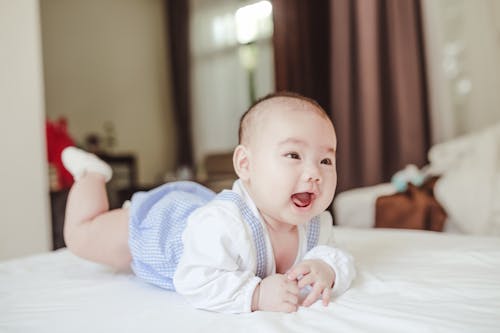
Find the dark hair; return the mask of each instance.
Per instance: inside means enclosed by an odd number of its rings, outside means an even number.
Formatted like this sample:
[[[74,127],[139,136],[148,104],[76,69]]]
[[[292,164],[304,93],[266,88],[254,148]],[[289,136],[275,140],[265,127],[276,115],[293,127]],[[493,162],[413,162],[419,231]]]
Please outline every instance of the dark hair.
[[[241,145],[243,133],[243,124],[248,115],[259,105],[264,102],[271,99],[275,98],[284,97],[293,98],[304,101],[313,105],[322,113],[326,116],[329,117],[327,113],[321,106],[318,102],[313,99],[304,96],[297,93],[292,92],[288,91],[281,91],[277,92],[271,93],[260,98],[251,105],[243,114],[240,119],[239,125],[238,136],[239,142]]]

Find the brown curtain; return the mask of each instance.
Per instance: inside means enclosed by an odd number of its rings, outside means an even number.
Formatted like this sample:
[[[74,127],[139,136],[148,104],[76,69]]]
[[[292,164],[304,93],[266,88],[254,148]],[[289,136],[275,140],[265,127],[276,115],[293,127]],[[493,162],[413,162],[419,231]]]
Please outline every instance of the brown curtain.
[[[332,0],[331,5],[331,85],[332,113],[339,139],[338,156],[339,190],[374,184],[389,180],[392,174],[411,162],[421,166],[426,163],[426,153],[429,147],[428,105],[427,101],[421,21],[420,2],[416,0]]]
[[[315,0],[311,1],[297,0],[273,0],[273,7],[274,33],[273,38],[275,60],[275,83],[277,91],[286,90],[293,91],[315,99],[324,107],[328,109],[330,104],[329,69],[330,58],[329,37],[329,0]]]
[[[185,0],[166,0],[166,6],[168,25],[168,35],[170,48],[173,94],[173,102],[177,131],[177,163],[179,167],[183,165],[193,167],[193,153],[191,131],[190,126],[191,120],[190,87],[189,40],[189,1]]]
[[[410,163],[422,166],[426,161],[426,153],[429,147],[428,112],[421,21],[420,4],[419,0],[330,0],[326,7],[327,15],[320,11],[325,10],[324,3],[321,7],[314,1],[275,1],[274,5],[276,73],[277,89],[291,89],[317,99],[325,108],[329,108],[336,127],[338,142],[337,162],[339,182],[337,192],[355,187],[372,185],[389,180],[393,173]],[[310,29],[311,20],[293,26],[291,15],[314,17],[315,26],[322,26],[316,21],[326,21],[327,31],[319,31]],[[329,37],[322,48],[308,42],[306,35],[314,33]],[[328,87],[328,103],[322,102],[324,86]],[[329,71],[327,80],[322,73]],[[315,69],[307,72],[303,67]],[[323,87],[316,86],[319,81]],[[308,36],[316,40],[317,36]]]

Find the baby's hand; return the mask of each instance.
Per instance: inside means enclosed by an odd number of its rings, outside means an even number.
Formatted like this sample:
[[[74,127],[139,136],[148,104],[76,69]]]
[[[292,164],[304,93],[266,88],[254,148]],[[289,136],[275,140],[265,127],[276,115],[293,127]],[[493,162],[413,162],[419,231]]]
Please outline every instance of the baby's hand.
[[[323,305],[327,306],[330,300],[332,289],[336,276],[334,270],[322,260],[305,260],[292,268],[287,274],[288,278],[294,281],[300,278],[298,281],[298,287],[301,289],[307,285],[311,285],[312,289],[308,296],[303,301],[302,305],[307,307],[314,303],[321,295],[323,301]]]
[[[263,279],[254,291],[254,295],[252,303],[252,310],[276,311],[283,312],[292,312],[297,311],[299,296],[299,288],[296,280],[292,280],[281,274],[274,274]]]

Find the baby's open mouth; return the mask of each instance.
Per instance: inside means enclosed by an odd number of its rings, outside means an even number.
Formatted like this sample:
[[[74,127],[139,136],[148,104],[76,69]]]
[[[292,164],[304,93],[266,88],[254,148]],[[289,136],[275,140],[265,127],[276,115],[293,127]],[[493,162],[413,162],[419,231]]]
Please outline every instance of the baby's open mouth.
[[[302,208],[305,207],[309,206],[311,203],[313,198],[313,194],[308,192],[304,192],[300,193],[297,193],[292,195],[292,200],[295,205]]]

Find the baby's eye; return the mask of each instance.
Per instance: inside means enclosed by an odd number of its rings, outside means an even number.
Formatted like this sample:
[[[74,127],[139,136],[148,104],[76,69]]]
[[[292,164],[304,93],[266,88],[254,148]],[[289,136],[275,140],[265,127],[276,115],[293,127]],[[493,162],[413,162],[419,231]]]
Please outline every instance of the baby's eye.
[[[332,165],[333,163],[331,159],[330,158],[326,158],[322,160],[321,163],[322,164],[328,165]]]
[[[292,159],[300,159],[300,157],[298,153],[292,152],[290,153],[288,153],[284,156]]]

